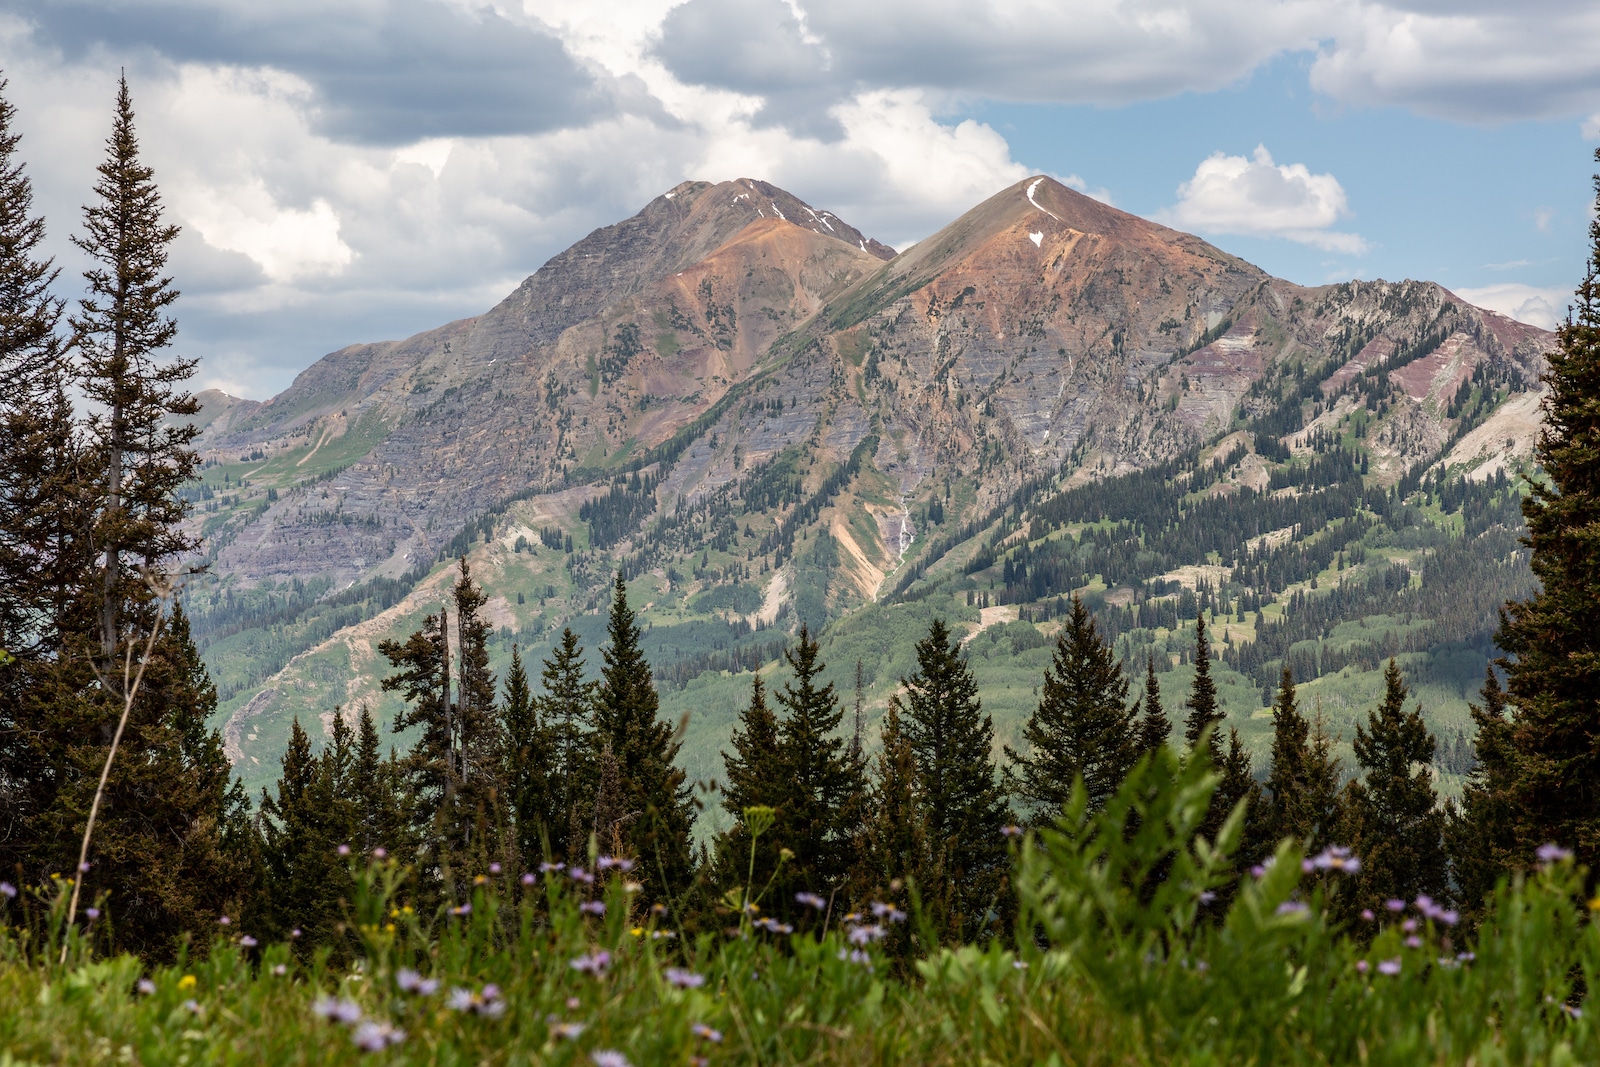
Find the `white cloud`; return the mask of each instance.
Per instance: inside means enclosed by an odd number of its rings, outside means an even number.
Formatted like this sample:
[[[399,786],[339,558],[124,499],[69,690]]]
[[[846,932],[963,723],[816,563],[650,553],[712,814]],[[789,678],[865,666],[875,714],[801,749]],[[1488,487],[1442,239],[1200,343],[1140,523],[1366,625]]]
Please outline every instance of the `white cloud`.
[[[1157,216],[1163,221],[1180,228],[1208,233],[1283,238],[1342,254],[1360,254],[1368,248],[1361,236],[1330,229],[1349,212],[1345,190],[1332,174],[1312,174],[1304,164],[1276,164],[1265,146],[1257,146],[1251,158],[1216,153],[1199,163],[1193,178],[1178,187],[1179,203]]]
[[[1453,289],[1455,294],[1473,305],[1496,311],[1510,318],[1552,331],[1564,321],[1567,307],[1574,295],[1571,290],[1558,287],[1542,288],[1516,283],[1504,283],[1482,287]]]

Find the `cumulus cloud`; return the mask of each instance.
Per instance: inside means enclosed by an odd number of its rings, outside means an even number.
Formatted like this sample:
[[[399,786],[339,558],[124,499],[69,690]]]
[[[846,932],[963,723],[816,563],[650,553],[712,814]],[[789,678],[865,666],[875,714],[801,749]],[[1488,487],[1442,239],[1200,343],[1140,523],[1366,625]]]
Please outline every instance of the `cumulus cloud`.
[[[1515,283],[1504,283],[1483,287],[1454,289],[1455,294],[1474,305],[1496,311],[1510,318],[1548,330],[1554,330],[1565,320],[1567,308],[1574,296],[1571,290],[1558,287],[1544,288]]]
[[[1482,122],[1525,115],[1600,116],[1600,15],[1576,0],[1531,0],[1510,17],[1486,0],[1226,0],[1200,5],[1178,0],[877,0],[278,0],[55,0],[0,10],[0,41],[30,169],[68,278],[79,264],[68,242],[102,147],[117,70],[132,78],[143,146],[182,234],[174,252],[185,351],[202,357],[206,378],[265,397],[321,353],[353,341],[399,336],[483,309],[583,232],[626,215],[683,178],[765,177],[885,240],[902,248],[1027,172],[997,130],[962,116],[975,99],[1120,104],[1235,85],[1275,55],[1306,54],[1318,92],[1349,104],[1395,105]],[[1359,252],[1362,239],[1336,227],[1349,208],[1334,177],[1274,163],[1263,148],[1254,158],[1216,156],[1199,166],[1168,219],[1187,228],[1288,238],[1338,252]]]
[[[1345,254],[1361,254],[1368,246],[1359,235],[1330,229],[1349,212],[1345,190],[1332,174],[1312,174],[1304,164],[1276,164],[1265,146],[1257,146],[1251,158],[1215,153],[1199,164],[1193,178],[1178,187],[1179,202],[1159,217],[1175,227],[1209,233],[1282,238]]]
[[[1600,6],[1574,0],[1540,0],[1512,5],[1483,2],[1413,2],[1358,3],[1330,13],[1329,30],[1309,74],[1312,88],[1340,102],[1372,106],[1402,106],[1429,116],[1486,124],[1535,118],[1577,117],[1594,112],[1600,101]]]

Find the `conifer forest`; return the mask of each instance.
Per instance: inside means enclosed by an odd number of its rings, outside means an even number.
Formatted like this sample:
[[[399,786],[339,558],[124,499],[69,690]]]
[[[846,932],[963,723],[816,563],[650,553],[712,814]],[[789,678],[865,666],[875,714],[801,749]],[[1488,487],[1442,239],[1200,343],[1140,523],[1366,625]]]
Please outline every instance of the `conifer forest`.
[[[1291,287],[1182,234],[1230,286],[1226,309],[1152,322],[1150,366],[1099,380],[1059,457],[1033,448],[1004,406],[1033,394],[1024,358],[1055,357],[1053,306],[1012,332],[1027,347],[991,378],[919,377],[921,322],[972,323],[1001,301],[950,266],[1000,196],[900,257],[804,230],[844,266],[810,318],[768,308],[759,363],[718,396],[663,397],[640,366],[694,348],[730,358],[761,316],[717,274],[584,311],[587,349],[510,387],[413,375],[365,409],[343,392],[310,415],[315,374],[252,414],[194,394],[169,256],[178,236],[142,147],[126,78],[71,238],[86,263],[79,300],[60,299],[17,123],[0,81],[0,1064],[735,1064],[1594,1063],[1600,1056],[1600,663],[1600,220],[1568,319],[1545,345],[1420,282]],[[477,407],[495,412],[495,446],[518,457],[481,486],[439,475],[448,521],[399,516],[375,488],[405,476],[400,440]],[[1106,360],[1133,360],[1147,342],[1111,325],[1090,347]],[[1093,275],[1079,312],[1120,282],[1132,258]],[[1507,437],[1508,411],[1539,413],[1524,454]],[[1223,395],[1221,359],[1254,359]],[[692,210],[669,195],[641,213]]]

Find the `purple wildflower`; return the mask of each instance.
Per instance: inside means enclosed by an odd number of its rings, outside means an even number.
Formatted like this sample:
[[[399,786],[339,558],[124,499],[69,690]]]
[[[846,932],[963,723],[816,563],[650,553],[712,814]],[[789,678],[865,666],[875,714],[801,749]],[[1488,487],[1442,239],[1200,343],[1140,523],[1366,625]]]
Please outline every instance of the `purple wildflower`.
[[[302,937],[303,933],[300,928],[296,927],[291,930],[290,935],[291,939],[297,940]]]
[[[1307,913],[1309,909],[1307,904],[1303,902],[1290,900],[1282,902],[1276,909],[1276,913],[1280,915],[1301,915]]]
[[[230,917],[226,915],[221,915],[217,921],[219,925],[226,926],[230,925],[231,921]]]
[[[490,875],[499,876],[502,872],[502,866],[497,862],[492,862],[489,866],[488,870]]]
[[[551,1036],[561,1040],[576,1040],[585,1030],[585,1024],[578,1022],[555,1022],[550,1025]]]
[[[1384,906],[1388,911],[1397,913],[1405,910],[1406,905],[1404,901],[1396,898],[1391,898],[1386,901]]]
[[[497,986],[490,984],[483,987],[482,993],[474,993],[464,988],[455,988],[451,990],[447,1000],[447,1005],[451,1010],[488,1017],[498,1017],[505,1012],[505,1003],[500,997],[500,992]]]
[[[388,856],[386,850],[380,846],[373,849],[371,854],[374,859],[381,860],[385,859]]]
[[[559,873],[565,869],[565,865],[560,863],[550,862],[547,861],[540,864],[538,869],[540,873]]]
[[[249,935],[245,935],[240,938],[239,944],[245,948],[252,948],[257,947],[258,943],[257,939]]]
[[[569,876],[576,882],[587,884],[592,884],[594,881],[594,876],[583,868],[573,867],[568,872]]]
[[[1407,918],[1401,925],[1401,929],[1408,934],[1413,933],[1419,928],[1416,920]]]
[[[1457,954],[1457,959],[1463,962],[1471,962],[1475,960],[1475,953],[1468,951],[1462,951]]]
[[[99,918],[101,913],[99,909],[94,907],[87,907],[85,910],[85,916],[91,923]]]
[[[604,902],[596,900],[583,902],[579,906],[579,910],[587,914],[599,916],[604,915],[606,908]]]
[[[15,886],[8,882],[0,881],[0,895],[13,899],[17,896],[18,892]]]
[[[1537,848],[1536,855],[1540,862],[1544,864],[1554,864],[1560,862],[1567,862],[1573,860],[1573,853],[1569,850],[1552,843],[1547,843]]]
[[[402,1043],[406,1036],[404,1032],[385,1022],[373,1022],[369,1021],[356,1028],[352,1035],[353,1042],[361,1051],[374,1052],[381,1051],[388,1046]]]
[[[884,936],[885,932],[882,926],[876,925],[865,925],[852,928],[847,935],[850,944],[858,946],[864,946],[880,939]]]
[[[635,865],[633,860],[623,857],[601,856],[596,861],[597,869],[602,870],[615,869],[624,873],[631,871]]]
[[[1023,832],[1020,826],[1009,824],[1002,828],[1001,833],[1006,837],[1012,839],[1020,837]]]
[[[572,969],[597,976],[603,975],[610,965],[611,959],[609,952],[602,950],[598,950],[590,954],[579,957],[570,961],[569,965]]]
[[[203,1010],[201,1005],[195,999],[187,999],[182,1003],[182,1007],[193,1015],[199,1016]]]
[[[1199,893],[1197,898],[1199,903],[1203,905],[1209,904],[1215,901],[1216,897],[1216,893],[1209,890],[1204,890]]]
[[[155,993],[157,988],[153,981],[147,978],[141,978],[138,982],[136,986],[137,991],[143,995],[151,995]]]
[[[313,1013],[323,1018],[349,1025],[354,1025],[360,1022],[363,1016],[362,1008],[352,1000],[327,996],[321,996],[314,1001],[312,1008]]]
[[[403,992],[423,996],[430,996],[437,992],[440,984],[437,979],[423,978],[417,971],[407,968],[399,971],[396,976],[396,984]]]
[[[1365,921],[1371,922],[1375,920],[1375,913],[1370,909],[1363,909],[1359,917]]]
[[[449,910],[452,915],[462,916],[470,915],[472,911],[472,905],[469,903],[464,903]]]
[[[1563,1003],[1561,1006],[1562,1011],[1568,1015],[1572,1019],[1576,1020],[1582,1017],[1582,1013],[1581,1009],[1571,1004]]]
[[[351,847],[347,844],[340,844],[337,849],[337,854],[341,857],[348,857],[351,853]]]
[[[697,988],[705,984],[705,977],[687,969],[675,967],[667,967],[663,973],[669,983],[676,987],[684,989]]]
[[[600,1049],[591,1053],[591,1061],[598,1067],[632,1067],[623,1053],[613,1050]]]
[[[282,963],[278,963],[272,967],[271,972],[274,976],[281,977],[286,976],[288,972],[288,968],[286,964]]]
[[[886,919],[890,922],[904,922],[907,914],[889,904],[878,902],[873,902],[870,909],[878,919]]]
[[[1347,873],[1357,873],[1361,866],[1360,859],[1352,855],[1350,849],[1337,846],[1330,846],[1309,860],[1312,868],[1318,870],[1335,870]]]
[[[1388,976],[1398,975],[1401,970],[1401,960],[1398,958],[1391,959],[1380,961],[1377,966],[1379,973]]]
[[[1258,864],[1251,866],[1250,871],[1251,875],[1258,880],[1265,877],[1268,868],[1264,865]]]
[[[721,1032],[703,1023],[698,1022],[691,1025],[691,1033],[695,1036],[713,1043],[720,1043],[723,1037]]]
[[[1417,935],[1411,935],[1404,939],[1404,943],[1406,947],[1415,949],[1422,947],[1422,940]]]
[[[530,871],[521,875],[520,881],[523,886],[532,886],[536,884],[537,880],[537,876]]]
[[[1357,972],[1365,974],[1369,968],[1368,960],[1363,959],[1357,961],[1355,965]]]
[[[827,907],[827,902],[817,894],[808,892],[800,892],[795,895],[795,900],[799,903],[818,911],[824,911]]]

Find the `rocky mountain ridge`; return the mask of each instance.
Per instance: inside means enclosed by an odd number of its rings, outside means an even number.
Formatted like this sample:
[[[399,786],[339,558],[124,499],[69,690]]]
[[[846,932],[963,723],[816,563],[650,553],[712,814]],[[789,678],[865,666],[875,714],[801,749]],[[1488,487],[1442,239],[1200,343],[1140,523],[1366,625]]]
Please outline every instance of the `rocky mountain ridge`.
[[[214,583],[196,594],[197,624],[224,692],[238,759],[252,758],[243,722],[374,699],[373,637],[410,619],[437,594],[442,560],[467,552],[507,583],[494,608],[503,633],[528,645],[596,609],[608,574],[619,566],[642,583],[663,628],[685,636],[664,655],[688,665],[753,659],[799,619],[819,625],[969,560],[1006,507],[1017,516],[1052,491],[1139,471],[1225,440],[1243,449],[1223,486],[1273,491],[1274,472],[1336,436],[1363,454],[1362,477],[1374,487],[1412,485],[1430,468],[1481,479],[1510,470],[1532,442],[1547,333],[1470,306],[1431,282],[1356,282],[1308,289],[1281,281],[1201,240],[1100,204],[1042,176],[1012,185],[899,256],[838,219],[762,182],[685,183],[555,257],[492,310],[401,341],[349,346],[325,357],[264,405],[204,397],[206,479],[194,494]],[[290,700],[309,663],[330,657],[321,681]]]

